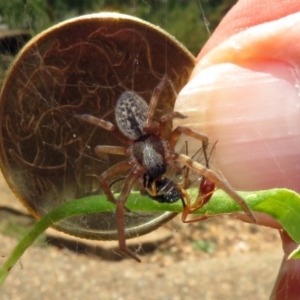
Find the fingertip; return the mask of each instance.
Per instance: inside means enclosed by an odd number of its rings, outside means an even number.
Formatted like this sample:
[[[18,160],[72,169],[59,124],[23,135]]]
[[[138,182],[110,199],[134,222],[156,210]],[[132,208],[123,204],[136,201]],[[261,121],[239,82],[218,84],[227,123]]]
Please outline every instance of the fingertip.
[[[233,187],[240,190],[255,190],[279,187],[285,187],[300,191],[300,163],[300,108],[299,95],[294,70],[288,65],[282,62],[253,60],[241,65],[226,63],[212,66],[203,70],[196,75],[182,91],[177,100],[175,109],[187,115],[187,120],[177,120],[175,126],[183,124],[208,135],[211,143],[218,141],[215,157],[215,163],[218,168]]]

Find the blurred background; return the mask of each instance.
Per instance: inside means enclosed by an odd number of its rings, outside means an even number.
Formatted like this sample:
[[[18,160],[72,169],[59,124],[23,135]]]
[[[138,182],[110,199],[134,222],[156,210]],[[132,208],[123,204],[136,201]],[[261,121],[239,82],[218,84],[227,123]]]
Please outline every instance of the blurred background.
[[[129,1],[115,0],[91,0],[87,1],[81,0],[0,0],[0,85],[1,85],[5,71],[20,48],[32,37],[43,30],[64,20],[85,14],[100,12],[118,12],[135,16],[159,26],[177,38],[192,53],[196,56],[203,45],[222,18],[234,4],[236,0],[195,0],[191,1],[185,0],[133,0]]]
[[[236,0],[194,0],[190,1],[186,0],[133,0],[129,1],[115,0],[90,0],[88,1],[80,0],[0,0],[0,9],[1,25],[0,30],[24,30],[24,34],[28,30],[33,35],[57,23],[70,18],[84,14],[106,11],[123,13],[135,16],[145,20],[161,27],[174,36],[181,42],[195,55],[197,54],[209,36],[208,29],[212,32],[229,9],[235,4]]]

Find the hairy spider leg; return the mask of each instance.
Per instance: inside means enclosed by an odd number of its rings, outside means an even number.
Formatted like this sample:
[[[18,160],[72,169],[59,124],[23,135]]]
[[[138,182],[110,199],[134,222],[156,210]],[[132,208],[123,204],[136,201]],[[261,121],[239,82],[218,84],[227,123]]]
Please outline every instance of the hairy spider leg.
[[[190,169],[186,167],[185,168],[184,182],[183,187],[184,189],[188,188],[189,184],[189,173]],[[186,140],[185,143],[185,145],[186,153],[184,154],[188,155],[188,144]],[[196,154],[199,150],[195,153]],[[185,204],[184,207],[185,209]],[[208,163],[207,161],[206,163]]]
[[[156,110],[156,107],[158,102],[159,96],[162,90],[166,83],[167,79],[167,75],[165,74],[162,79],[154,89],[152,95],[149,105],[147,116],[144,126],[144,128],[148,128],[152,126],[153,122],[153,117]]]
[[[133,252],[129,250],[126,244],[125,227],[124,229],[125,220],[124,215],[125,203],[131,191],[131,189],[134,183],[138,178],[141,175],[136,173],[134,169],[132,169],[129,173],[125,180],[123,187],[116,205],[116,210],[117,224],[118,230],[119,244],[119,248],[121,252],[130,257],[134,259],[138,262],[142,262],[141,261]]]
[[[109,201],[116,205],[118,201],[115,198],[110,189],[110,186],[108,180],[116,175],[120,174],[120,172],[127,172],[131,169],[131,165],[128,161],[124,161],[114,165],[100,175],[95,175],[98,179],[103,190]]]
[[[203,176],[199,189],[199,195],[194,203],[191,205],[189,197],[184,196],[183,198],[187,200],[188,204],[184,204],[183,215],[182,217],[183,223],[186,219],[188,214],[196,210],[201,208],[203,205],[209,201],[214,191],[214,185],[212,188],[212,182],[207,178],[206,178],[204,174],[199,174]],[[208,145],[209,140],[207,136],[185,126],[177,126],[172,132],[169,137],[169,149],[173,150],[178,141],[179,137],[183,134],[201,141],[206,165],[205,169],[209,171],[208,159],[206,149]],[[188,184],[188,177],[190,168],[188,164],[182,164],[186,166],[184,188],[187,188]],[[187,195],[187,193],[182,190],[183,195]],[[189,156],[185,155],[183,156],[187,158]],[[189,160],[193,162],[193,161],[190,157]],[[209,186],[210,189],[206,188]]]
[[[113,124],[110,122],[100,119],[88,114],[84,114],[82,115],[77,115],[76,117],[83,120],[84,121],[95,125],[113,133],[121,142],[127,145],[128,145],[132,144],[132,140],[122,134],[118,127],[117,127]]]
[[[159,123],[159,134],[160,138],[165,139],[167,135],[168,129],[167,131],[168,127],[167,126],[169,121],[171,121],[176,118],[183,119],[187,118],[188,117],[184,115],[179,112],[175,111],[166,114],[161,117]]]
[[[224,180],[223,180],[214,172],[203,165],[199,163],[194,161],[189,157],[183,154],[180,154],[173,152],[170,151],[169,155],[176,161],[192,169],[193,171],[201,176],[203,176],[212,182],[221,189],[225,191],[230,197],[240,205],[253,223],[257,222],[251,211],[246,203],[242,197],[236,193],[232,187]]]
[[[177,126],[171,133],[168,140],[170,150],[173,151],[176,144],[177,144],[179,137],[183,134],[201,141],[202,143],[202,147],[205,159],[206,166],[208,169],[208,159],[206,151],[207,145],[208,147],[208,142],[209,140],[207,136],[185,126]],[[175,164],[174,161],[170,160],[168,161],[172,167],[176,165]],[[186,174],[186,178],[187,178],[189,170],[189,168],[187,168]],[[187,181],[186,180],[184,188],[186,188]]]
[[[99,145],[95,147],[95,153],[99,156],[101,157],[101,154],[106,153],[106,154],[121,155],[128,155],[127,149],[126,147],[118,146],[111,146],[103,145]]]
[[[194,158],[202,149],[203,155],[204,153],[205,165],[208,169],[209,167],[209,158],[208,158],[206,150],[207,150],[206,147],[202,147],[195,152],[191,158],[194,159]],[[189,168],[185,166],[184,168],[185,170],[184,181],[183,188],[186,189],[188,188],[190,184],[189,181],[189,173],[190,169]],[[188,157],[188,144],[186,140],[185,143],[185,149],[186,149],[185,153]],[[201,192],[201,187],[203,183],[204,177],[202,177],[201,183],[199,187],[199,195]],[[213,151],[215,144],[214,145],[211,151]]]
[[[188,210],[186,215],[184,215],[184,211],[181,218],[181,219],[183,223],[191,223],[203,221],[208,219],[211,218],[219,216],[223,216],[227,214],[217,214],[211,215],[205,214],[195,218],[187,220],[187,218],[189,213]]]
[[[169,146],[171,150],[173,150],[181,134],[184,134],[190,137],[192,137],[202,142],[205,155],[206,155],[206,151],[205,150],[208,144],[209,139],[208,138],[205,134],[202,134],[188,127],[184,126],[179,126],[175,128],[170,135],[169,140]]]
[[[124,161],[117,164],[113,166],[99,176],[96,176],[99,180],[102,188],[108,200],[116,205],[116,218],[118,234],[119,248],[121,252],[130,257],[134,259],[138,262],[142,262],[134,253],[130,251],[126,245],[126,238],[124,225],[125,225],[124,215],[124,211],[129,211],[125,204],[130,193],[133,185],[140,175],[136,169],[132,169],[132,167],[128,161]],[[126,172],[129,171],[129,173],[125,180],[123,187],[118,200],[116,200],[110,189],[108,179],[122,172]]]
[[[133,252],[129,250],[126,244],[125,225],[124,215],[124,211],[129,211],[125,205],[125,204],[130,193],[134,182],[141,176],[136,168],[132,169],[132,167],[129,161],[125,161],[117,164],[113,166],[99,176],[100,183],[108,199],[116,205],[116,212],[117,224],[119,247],[120,251],[124,254],[134,259],[138,262],[142,262]],[[125,171],[130,171],[126,178],[121,192],[118,200],[116,200],[111,191],[107,180],[115,175]],[[99,155],[103,153],[107,153],[119,155],[127,155],[127,147],[105,146],[99,146],[99,145],[95,148],[95,152]]]
[[[202,178],[199,188],[198,196],[194,203],[191,203],[189,195],[186,192],[182,194],[186,200],[184,202],[182,198],[183,207],[184,207],[181,219],[183,223],[190,223],[199,221],[204,220],[208,218],[207,216],[202,216],[188,220],[187,219],[188,215],[198,210],[202,207],[207,203],[208,203],[212,196],[215,190],[215,184],[204,176]],[[189,175],[190,168],[186,167],[185,166],[184,187],[185,190],[189,185],[188,179]],[[207,155],[206,148],[202,148],[203,150],[206,168],[209,168],[209,159]],[[186,154],[188,157],[188,145],[186,141]],[[215,148],[216,144],[215,143],[211,151]],[[199,150],[193,155],[196,155]]]

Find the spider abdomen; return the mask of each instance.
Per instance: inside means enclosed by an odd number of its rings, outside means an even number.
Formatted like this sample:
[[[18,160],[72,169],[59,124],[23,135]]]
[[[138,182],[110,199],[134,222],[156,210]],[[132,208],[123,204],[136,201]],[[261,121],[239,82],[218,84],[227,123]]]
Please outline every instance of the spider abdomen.
[[[118,127],[123,134],[130,139],[135,140],[144,135],[145,133],[143,129],[144,123],[145,123],[148,111],[148,105],[144,99],[135,93],[131,91],[125,91],[119,98],[116,105],[115,112],[115,119]]]
[[[164,159],[165,153],[164,147],[161,139],[157,136],[148,134],[150,135],[145,135],[135,141],[133,145],[133,154],[136,159],[140,165],[144,168],[145,172],[149,178],[154,179],[159,177],[163,175],[166,171],[167,166]]]

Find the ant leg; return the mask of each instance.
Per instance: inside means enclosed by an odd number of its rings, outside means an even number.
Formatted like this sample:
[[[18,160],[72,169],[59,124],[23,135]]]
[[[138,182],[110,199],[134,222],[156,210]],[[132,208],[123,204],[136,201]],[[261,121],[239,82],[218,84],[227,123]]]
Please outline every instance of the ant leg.
[[[127,200],[129,194],[130,194],[132,186],[139,176],[132,171],[131,171],[126,178],[121,193],[117,202],[116,208],[117,226],[118,228],[119,246],[120,251],[126,255],[134,259],[138,262],[142,262],[141,261],[133,252],[129,250],[126,244],[125,231],[125,227],[124,229],[125,223],[125,219],[124,215],[125,203]]]
[[[127,145],[129,145],[132,143],[130,139],[124,136],[116,126],[109,122],[102,119],[97,118],[91,115],[85,114],[81,115],[76,115],[76,117],[84,121],[95,125],[113,133],[121,142]]]
[[[157,190],[157,189],[156,178],[151,184],[149,189],[148,185],[148,181],[147,183],[147,187],[146,185],[145,189],[150,196],[152,197],[156,197],[158,195]]]
[[[227,193],[231,198],[239,204],[254,224],[255,222],[256,224],[256,220],[248,206],[242,197],[236,193],[233,189],[226,181],[221,179],[217,174],[203,165],[194,161],[189,157],[183,154],[174,153],[170,152],[169,155],[176,161],[190,168],[196,173],[201,176],[205,177]]]
[[[118,202],[113,195],[110,188],[108,181],[108,179],[123,172],[126,172],[130,170],[131,166],[128,161],[123,161],[125,162],[121,162],[113,166],[104,172],[99,176],[97,176],[104,193],[106,194],[108,200],[113,203],[117,205],[117,201]]]
[[[167,75],[165,74],[161,80],[155,88],[152,94],[151,101],[150,99],[149,107],[147,115],[147,118],[145,123],[144,128],[148,128],[151,127],[152,120],[155,112],[156,111],[156,107],[158,102],[159,96],[165,84],[167,79]]]
[[[202,215],[202,216],[187,220],[188,216],[199,208],[193,207],[195,205],[191,204],[191,203],[189,195],[187,194],[185,190],[182,189],[181,191],[183,207],[184,207],[182,214],[181,219],[183,223],[191,223],[205,220],[212,217],[214,217],[217,215]],[[209,199],[204,199],[204,200],[206,204],[209,200],[212,194],[213,193],[210,194],[203,197],[204,198],[208,197],[207,198]]]
[[[199,217],[188,220],[187,219],[188,215],[196,211],[205,205],[210,199],[214,192],[215,188],[215,184],[209,180],[204,177],[200,185],[199,191],[199,195],[195,202],[192,205],[189,196],[187,193],[183,193],[183,196],[185,200],[186,198],[186,202],[183,201],[184,210],[183,211],[181,219],[183,223],[190,223],[199,221],[207,219],[213,216],[203,215]]]

